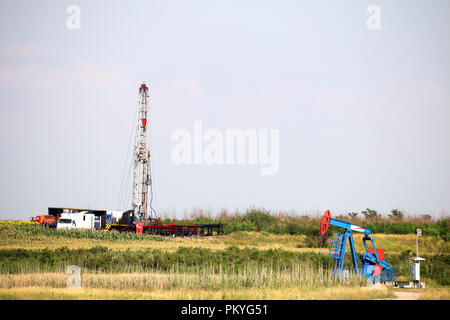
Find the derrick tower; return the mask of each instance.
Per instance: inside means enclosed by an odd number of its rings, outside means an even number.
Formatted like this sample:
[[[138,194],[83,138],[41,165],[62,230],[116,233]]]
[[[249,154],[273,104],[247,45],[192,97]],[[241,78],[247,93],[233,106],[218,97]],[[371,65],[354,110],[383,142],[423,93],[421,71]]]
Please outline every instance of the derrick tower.
[[[151,184],[150,167],[150,152],[148,149],[148,125],[147,121],[149,114],[149,97],[148,88],[144,82],[139,88],[139,92],[137,114],[137,120],[134,150],[134,166],[133,189],[133,210],[136,218],[141,221],[147,218],[148,188]]]

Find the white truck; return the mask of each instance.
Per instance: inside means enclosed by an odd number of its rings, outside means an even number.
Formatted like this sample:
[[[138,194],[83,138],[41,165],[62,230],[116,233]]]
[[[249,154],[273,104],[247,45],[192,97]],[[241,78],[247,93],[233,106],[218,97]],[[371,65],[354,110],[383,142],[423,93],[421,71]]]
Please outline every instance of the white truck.
[[[87,210],[82,212],[70,213],[62,213],[57,223],[57,229],[94,229],[94,214],[90,213],[87,213]]]

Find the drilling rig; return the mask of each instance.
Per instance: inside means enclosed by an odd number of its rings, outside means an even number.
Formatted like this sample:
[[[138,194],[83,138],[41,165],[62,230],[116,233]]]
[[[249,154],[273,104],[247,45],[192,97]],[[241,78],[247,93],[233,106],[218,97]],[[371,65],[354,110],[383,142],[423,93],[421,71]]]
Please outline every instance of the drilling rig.
[[[148,88],[144,82],[139,88],[138,109],[136,132],[134,148],[134,158],[133,193],[133,211],[136,222],[142,221],[148,223],[154,222],[157,218],[151,211],[148,216],[148,190],[151,185],[150,160],[150,152],[147,145],[148,135],[147,121],[149,114],[149,97]]]
[[[107,229],[122,231],[134,231],[140,234],[144,233],[174,236],[207,235],[217,234],[221,233],[221,224],[177,225],[173,222],[163,226],[160,219],[151,205],[153,199],[151,165],[150,156],[151,156],[148,144],[149,127],[150,123],[149,118],[150,114],[149,105],[149,89],[145,83],[142,83],[139,88],[137,111],[137,119],[133,157],[133,181],[132,210],[125,211],[121,219],[116,222],[113,221],[109,224]]]
[[[135,232],[139,234],[143,233],[167,236],[206,236],[222,233],[222,224],[176,224],[173,222],[167,224],[163,224],[158,216],[152,206],[153,194],[152,172],[151,168],[150,153],[148,142],[150,128],[149,89],[144,82],[139,86],[136,116],[137,121],[136,126],[135,139],[132,162],[129,174],[132,168],[133,174],[131,210],[117,210],[113,211],[103,210],[95,210],[88,208],[48,207],[48,215],[53,222],[58,221],[62,214],[70,214],[74,219],[65,219],[71,224],[75,222],[77,216],[82,216],[83,222],[85,219],[84,215],[93,215],[93,229],[108,231],[114,230],[121,232]],[[126,182],[126,187],[122,189],[120,193],[124,194],[128,193],[128,182]],[[122,198],[119,194],[119,203]],[[131,146],[131,135],[130,140],[129,149]],[[33,222],[38,218],[33,218]],[[122,190],[127,192],[122,193]]]

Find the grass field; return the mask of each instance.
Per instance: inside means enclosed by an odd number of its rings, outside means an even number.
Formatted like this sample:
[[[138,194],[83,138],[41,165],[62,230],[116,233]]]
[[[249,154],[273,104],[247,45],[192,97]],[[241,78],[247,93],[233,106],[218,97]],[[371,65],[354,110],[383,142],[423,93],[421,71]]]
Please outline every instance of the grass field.
[[[46,229],[36,225],[0,223],[0,299],[393,299],[395,290],[384,286],[374,289],[368,288],[366,280],[355,277],[350,283],[330,280],[329,269],[328,248],[311,244],[311,237],[307,234],[278,234],[262,231],[241,231],[213,237],[167,238],[156,236],[117,233],[98,231],[65,231]],[[446,239],[435,235],[426,235],[420,238],[420,250],[427,259],[423,264],[422,275],[428,287],[420,292],[420,299],[450,299],[450,244]],[[387,261],[397,268],[399,280],[409,280],[409,258],[415,250],[415,234],[373,234],[376,245],[385,249]],[[69,275],[65,273],[66,267],[73,264],[81,267],[81,289],[68,289],[66,283]],[[362,235],[354,234],[357,253],[363,251]]]
[[[371,289],[366,286],[365,279],[356,278],[348,282],[332,281],[327,273],[304,265],[297,265],[291,270],[279,270],[274,272],[270,269],[258,269],[252,268],[244,271],[226,272],[217,272],[213,269],[192,273],[175,269],[169,272],[127,273],[83,273],[81,279],[82,286],[78,289],[67,289],[67,283],[68,275],[64,273],[35,273],[0,275],[0,297],[7,299],[178,299],[362,299],[381,299],[392,298],[394,294],[385,287]]]
[[[144,299],[167,300],[276,300],[296,300],[300,299],[317,300],[358,300],[365,299],[369,300],[376,299],[391,299],[395,296],[386,288],[374,289],[370,289],[362,287],[309,288],[299,287],[294,287],[279,289],[246,288],[238,291],[230,289],[218,290],[192,289],[178,288],[175,290],[162,290],[158,289],[134,290],[124,289],[120,290],[102,289],[73,289],[46,287],[29,287],[25,288],[20,288],[8,289],[0,288],[0,298],[9,300],[24,299],[55,300],[62,299],[66,300],[75,299],[101,300],[105,299],[110,300],[131,300]]]

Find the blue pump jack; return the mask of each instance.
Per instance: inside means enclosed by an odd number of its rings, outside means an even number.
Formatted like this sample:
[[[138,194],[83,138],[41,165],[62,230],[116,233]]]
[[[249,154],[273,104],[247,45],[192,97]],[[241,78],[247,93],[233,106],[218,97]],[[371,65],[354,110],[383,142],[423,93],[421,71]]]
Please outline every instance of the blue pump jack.
[[[328,209],[324,214],[321,221],[321,238],[324,235],[330,225],[345,229],[342,234],[334,234],[332,237],[329,258],[333,259],[332,276],[334,277],[338,276],[342,279],[343,275],[344,261],[346,251],[347,239],[349,240],[349,244],[353,265],[353,271],[357,274],[361,274],[367,277],[371,277],[376,282],[384,282],[389,281],[396,282],[396,270],[391,267],[384,258],[384,251],[381,247],[377,252],[375,245],[370,229],[343,221],[330,218],[331,214]],[[353,238],[353,231],[359,232],[364,234],[363,241],[366,251],[359,256],[362,263],[361,269],[359,269]],[[368,248],[367,241],[371,242],[372,246]]]

